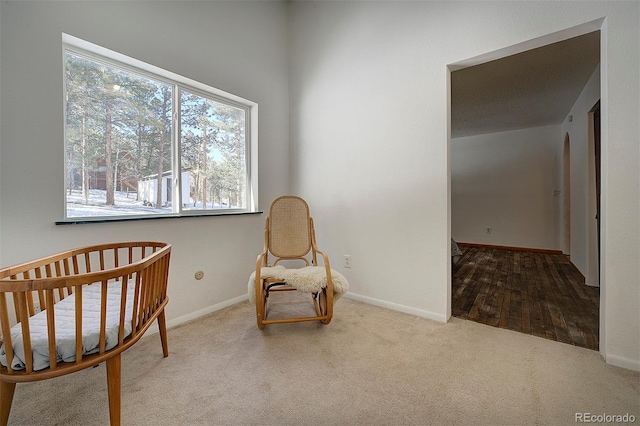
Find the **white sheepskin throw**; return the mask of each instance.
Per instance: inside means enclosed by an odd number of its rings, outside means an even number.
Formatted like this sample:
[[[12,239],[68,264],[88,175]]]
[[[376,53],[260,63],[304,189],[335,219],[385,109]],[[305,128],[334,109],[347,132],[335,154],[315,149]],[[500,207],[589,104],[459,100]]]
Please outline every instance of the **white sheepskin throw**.
[[[288,269],[281,265],[277,265],[273,267],[262,267],[261,272],[262,278],[272,278],[281,279],[300,291],[308,293],[317,293],[327,286],[327,280],[324,266],[310,266],[294,269]],[[334,291],[334,301],[337,301],[343,294],[347,292],[349,285],[345,277],[337,271],[331,268],[331,273]],[[249,300],[255,304],[255,270],[251,275],[248,282],[248,288]]]

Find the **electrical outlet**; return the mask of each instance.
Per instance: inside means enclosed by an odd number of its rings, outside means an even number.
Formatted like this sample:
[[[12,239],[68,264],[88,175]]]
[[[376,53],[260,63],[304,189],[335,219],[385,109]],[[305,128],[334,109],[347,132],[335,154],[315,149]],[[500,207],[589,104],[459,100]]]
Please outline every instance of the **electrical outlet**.
[[[34,311],[36,314],[42,311],[41,310],[41,309],[39,304],[35,303],[34,306]]]
[[[351,255],[344,255],[344,267],[347,268],[351,268]]]
[[[486,234],[491,234],[492,232],[492,228],[490,227],[486,227]]]

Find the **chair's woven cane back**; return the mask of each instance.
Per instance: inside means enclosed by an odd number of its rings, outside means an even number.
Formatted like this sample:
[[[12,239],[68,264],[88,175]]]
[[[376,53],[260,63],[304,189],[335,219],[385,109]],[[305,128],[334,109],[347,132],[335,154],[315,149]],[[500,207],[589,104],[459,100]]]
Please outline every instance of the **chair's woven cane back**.
[[[312,222],[307,204],[302,198],[294,196],[283,196],[276,199],[272,204],[270,208],[268,227],[268,251],[277,258],[282,259],[296,259],[303,258],[309,253],[312,248]]]

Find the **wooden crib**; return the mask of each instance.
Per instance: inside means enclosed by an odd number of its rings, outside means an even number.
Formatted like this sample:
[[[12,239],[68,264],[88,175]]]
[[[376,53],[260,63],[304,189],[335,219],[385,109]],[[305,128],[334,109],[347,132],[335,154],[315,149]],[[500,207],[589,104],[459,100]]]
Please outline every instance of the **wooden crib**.
[[[0,350],[0,425],[7,425],[16,384],[20,382],[38,381],[71,373],[106,362],[109,409],[111,425],[120,425],[120,409],[121,353],[139,340],[157,318],[164,357],[168,356],[164,307],[168,304],[167,287],[171,245],[158,242],[126,242],[91,246],[72,250],[0,270],[0,319],[2,338]]]

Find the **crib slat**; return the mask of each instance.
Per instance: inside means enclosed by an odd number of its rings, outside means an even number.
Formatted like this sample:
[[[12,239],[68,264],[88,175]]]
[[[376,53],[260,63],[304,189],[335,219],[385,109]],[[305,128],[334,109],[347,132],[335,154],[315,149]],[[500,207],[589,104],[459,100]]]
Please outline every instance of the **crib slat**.
[[[38,290],[37,292],[38,298],[38,302],[41,310],[47,309],[46,308],[46,300],[45,295],[43,290]]]
[[[45,306],[47,319],[48,337],[48,344],[49,354],[50,368],[53,369],[57,368],[57,355],[55,327],[54,305],[55,301],[54,298],[55,296],[53,290],[48,289],[50,290],[46,290],[46,304]]]
[[[7,367],[8,371],[12,374],[13,370],[11,366],[14,356],[11,332],[6,297],[4,292],[0,292],[0,319],[2,330],[2,334],[4,342],[6,355]]]
[[[54,264],[56,268],[56,277],[58,277],[62,276],[62,267],[59,260],[57,260]],[[60,298],[60,300],[64,299],[64,293],[61,287],[58,290],[58,295]],[[67,265],[68,260],[66,259],[64,261]],[[66,269],[67,269],[66,265],[65,268]]]
[[[87,273],[92,272],[91,267],[91,262],[90,255],[91,253],[89,252],[84,254],[85,260],[85,272]],[[78,273],[77,271],[76,274]]]
[[[154,285],[153,280],[155,275],[154,271],[155,271],[154,265],[151,265],[145,269],[145,273],[147,293],[147,298],[145,306],[146,306],[147,318],[149,318],[154,310],[155,303],[154,298],[155,298],[154,289]]]
[[[38,306],[39,304],[41,310],[45,310],[45,304],[44,293],[41,289],[37,291],[38,299]],[[37,267],[33,270],[35,271],[36,279],[41,279],[42,277],[42,272],[40,267]]]
[[[163,262],[159,262],[155,265],[156,271],[154,280],[155,294],[155,307],[156,309],[160,306],[162,298],[162,282],[161,284],[162,276],[162,268]]]
[[[158,306],[158,289],[159,289],[157,281],[159,274],[159,264],[153,264],[149,266],[149,285],[150,289],[149,310],[149,316],[151,317],[156,310]]]
[[[144,275],[144,270],[137,273],[140,278],[140,304],[138,307],[138,327],[142,327],[144,324],[145,310],[147,305],[145,304],[146,298],[146,294],[147,288]]]
[[[27,303],[27,309],[29,316],[31,316],[35,315],[35,306],[33,298],[33,294],[30,292],[26,293],[25,294],[25,295]]]
[[[161,285],[161,292],[160,297],[163,302],[167,297],[167,287],[168,277],[170,262],[170,254],[163,257],[162,261],[162,276],[161,278],[163,282]]]
[[[33,298],[33,296],[31,292],[27,292],[26,294],[25,292],[26,301],[26,305],[27,311],[29,316],[33,316],[35,312],[35,308]],[[29,270],[22,272],[22,279],[26,280],[30,280],[31,278],[31,274]]]
[[[153,277],[151,281],[153,290],[153,311],[155,312],[159,305],[160,301],[160,280],[161,266],[160,262],[158,262],[150,266],[153,270]]]
[[[162,262],[163,266],[162,268],[163,272],[162,279],[163,280],[162,287],[161,300],[164,301],[167,297],[167,286],[169,273],[170,261],[170,254],[167,254],[169,255],[163,257]]]
[[[106,345],[106,318],[107,302],[107,298],[108,282],[103,280],[101,285],[100,322],[100,333],[99,352],[104,353]]]
[[[151,317],[152,313],[156,311],[157,305],[157,286],[155,280],[158,274],[158,265],[153,264],[149,266],[148,271],[149,269],[149,316]]]
[[[78,256],[77,254],[73,256],[72,257],[73,274],[75,275],[77,275],[80,273],[79,270]],[[68,275],[70,275],[69,273]]]
[[[71,275],[71,267],[69,264],[69,258],[67,257],[63,259],[62,264],[64,267],[64,276],[66,276]],[[68,293],[68,290],[66,294],[63,288],[60,288],[60,299],[64,299]]]
[[[15,317],[16,315],[16,321],[19,321],[19,319],[21,316],[21,307],[18,300],[18,294],[17,292],[13,292],[12,295],[14,307]]]
[[[75,291],[75,317],[76,331],[75,329],[76,337],[76,364],[81,363],[82,359],[82,287],[78,285]]]
[[[157,264],[151,265],[154,266],[154,276],[153,280],[154,292],[154,312],[156,308],[157,309],[160,304],[161,296],[161,281],[160,283],[161,275],[161,265],[162,265],[159,261]]]
[[[50,278],[52,277],[52,273],[51,264],[49,264],[49,263],[45,265],[45,272],[46,276]]]
[[[139,326],[144,325],[144,321],[146,314],[146,284],[145,271],[143,270],[137,273],[140,278],[140,303],[138,317],[138,322]]]
[[[140,272],[142,284],[142,291],[141,298],[142,308],[140,312],[141,316],[140,320],[140,324],[143,325],[145,324],[148,316],[149,302],[149,298],[148,269],[144,269]]]
[[[124,336],[125,316],[127,299],[128,277],[129,276],[125,275],[120,278],[122,283],[121,287],[120,310],[119,323],[118,344],[122,345],[124,341]]]
[[[17,292],[17,301],[20,307],[20,313],[19,320],[21,324],[25,361],[25,369],[27,373],[33,372],[33,356],[30,335],[29,318],[27,310],[27,302],[24,292]]]
[[[45,265],[45,273],[46,277],[50,278],[53,277],[53,271],[51,265],[53,264],[49,263]],[[55,294],[54,297],[55,299]]]
[[[138,319],[139,297],[141,284],[140,281],[140,274],[136,272],[135,281],[135,285],[133,305],[132,314],[132,333],[138,332]]]
[[[169,254],[163,258],[163,275],[162,277],[163,281],[162,288],[163,286],[162,293],[162,300],[166,299],[167,293],[168,282],[170,263],[170,254]]]

